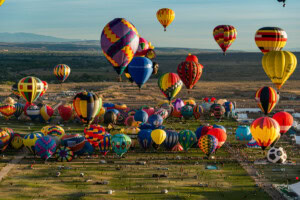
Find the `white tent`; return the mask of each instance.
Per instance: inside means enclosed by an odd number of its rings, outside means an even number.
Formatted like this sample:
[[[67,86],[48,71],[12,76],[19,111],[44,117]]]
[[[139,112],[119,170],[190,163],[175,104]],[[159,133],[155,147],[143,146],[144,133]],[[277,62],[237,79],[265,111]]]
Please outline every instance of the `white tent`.
[[[297,183],[289,185],[289,188],[292,190],[300,197],[300,182]]]

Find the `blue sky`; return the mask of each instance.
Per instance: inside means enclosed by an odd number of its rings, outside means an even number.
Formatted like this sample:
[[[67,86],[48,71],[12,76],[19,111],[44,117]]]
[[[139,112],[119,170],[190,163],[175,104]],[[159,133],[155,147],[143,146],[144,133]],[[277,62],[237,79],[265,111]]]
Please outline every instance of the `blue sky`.
[[[275,26],[283,28],[288,33],[288,41],[285,49],[300,48],[300,0],[287,0],[287,5],[284,9],[282,5],[275,0],[7,0],[0,8],[0,32],[24,32],[40,34],[71,39],[78,39],[99,40],[102,29],[112,19],[118,17],[124,17],[133,23],[137,28],[141,36],[152,42],[154,46],[165,47],[182,47],[216,49],[218,47],[213,38],[212,31],[215,26],[222,24],[229,24],[234,26],[238,32],[238,36],[231,49],[247,50],[258,51],[254,41],[254,35],[257,29],[266,26]],[[156,18],[156,10],[165,7],[173,9],[176,15],[175,19],[165,33]]]

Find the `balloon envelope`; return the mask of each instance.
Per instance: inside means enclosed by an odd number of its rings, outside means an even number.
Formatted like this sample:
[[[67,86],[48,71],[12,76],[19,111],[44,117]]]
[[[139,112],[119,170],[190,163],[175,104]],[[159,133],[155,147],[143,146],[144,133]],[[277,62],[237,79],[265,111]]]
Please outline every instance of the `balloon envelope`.
[[[150,129],[145,129],[141,130],[138,134],[138,140],[141,147],[145,150],[149,149],[152,145],[152,141],[151,134],[152,130]]]
[[[56,148],[56,142],[52,139],[53,138],[49,136],[45,136],[40,138],[36,141],[35,146],[36,154],[40,156],[42,159],[46,160],[52,156],[55,152]]]
[[[255,95],[255,100],[256,100],[259,107],[265,115],[269,114],[273,109],[277,103],[278,102],[278,98],[277,91],[271,87],[265,87],[258,89]]]
[[[280,126],[280,131],[281,135],[285,133],[290,129],[293,124],[293,116],[290,114],[286,112],[282,111],[280,112],[278,112],[274,114],[272,118],[276,120],[279,124]]]
[[[113,136],[112,135],[111,142],[112,149],[118,156],[122,156],[125,153],[127,152],[131,145],[131,138],[128,136],[124,134],[117,134]]]
[[[168,150],[172,150],[174,146],[178,144],[179,140],[179,137],[178,132],[171,130],[166,130],[166,138],[163,143],[164,147]]]
[[[177,68],[177,72],[182,81],[185,85],[187,89],[192,89],[196,83],[197,83],[201,76],[203,67],[201,64],[194,62],[190,61],[192,62],[185,61],[185,62],[180,63]]]
[[[203,135],[205,136],[201,136],[198,142],[198,145],[199,147],[202,151],[204,153],[208,156],[216,150],[218,145],[218,141],[215,136],[209,135]]]
[[[157,11],[156,16],[158,20],[164,28],[164,31],[166,31],[166,27],[170,25],[175,18],[175,13],[172,9],[166,8],[162,8]]]
[[[132,59],[128,66],[128,70],[132,78],[138,86],[140,89],[143,85],[143,84],[147,82],[151,75],[153,71],[152,65],[152,61],[149,59],[145,57],[136,57]]]
[[[197,138],[195,133],[193,131],[189,130],[184,130],[179,132],[179,142],[186,152],[190,147],[191,147],[197,142]]]
[[[215,40],[221,48],[224,53],[224,55],[227,50],[232,44],[235,40],[237,36],[237,32],[235,28],[233,26],[229,25],[220,25],[216,27],[215,27],[213,31],[213,35]]]
[[[61,83],[63,83],[69,76],[71,72],[71,68],[68,65],[64,64],[57,64],[59,65],[55,66],[53,72],[54,74]]]
[[[156,129],[157,130],[153,130],[151,133],[151,137],[155,144],[159,145],[163,143],[166,138],[166,132],[164,130],[160,129]]]
[[[18,90],[23,98],[30,104],[34,102],[39,97],[42,92],[44,88],[44,85],[41,80],[35,77],[29,76],[30,77],[26,77],[20,80],[18,84]]]
[[[165,96],[170,101],[179,93],[182,87],[182,83],[183,84],[180,78],[177,74],[173,73],[167,73],[160,76],[160,78],[158,80],[158,85],[161,91]]]

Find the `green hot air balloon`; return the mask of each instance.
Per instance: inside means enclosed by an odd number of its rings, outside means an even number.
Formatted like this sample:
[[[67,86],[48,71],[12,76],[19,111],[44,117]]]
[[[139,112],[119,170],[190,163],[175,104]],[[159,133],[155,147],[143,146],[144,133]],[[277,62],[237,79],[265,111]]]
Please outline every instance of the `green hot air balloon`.
[[[179,133],[179,142],[186,152],[194,143],[198,142],[197,141],[197,138],[195,133],[193,131],[189,130],[184,130],[180,132]]]
[[[131,138],[128,136],[124,134],[117,134],[113,136],[112,135],[111,142],[112,149],[118,156],[122,156],[125,153],[127,152],[131,145]]]

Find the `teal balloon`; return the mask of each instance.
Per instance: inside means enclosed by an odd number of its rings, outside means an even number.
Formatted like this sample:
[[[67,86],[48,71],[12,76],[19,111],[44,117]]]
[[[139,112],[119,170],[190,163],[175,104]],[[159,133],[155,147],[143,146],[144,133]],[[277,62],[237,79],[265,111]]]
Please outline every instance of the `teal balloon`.
[[[179,133],[179,142],[185,151],[186,151],[191,147],[197,142],[197,139],[196,135],[193,131],[189,130],[184,130],[180,132]]]
[[[247,143],[252,140],[252,135],[250,129],[250,127],[245,125],[241,125],[243,126],[238,126],[238,128],[236,130],[236,139],[241,142],[243,143]]]
[[[16,111],[14,114],[14,115],[17,119],[20,115],[21,117],[22,112],[23,113],[25,105],[24,107],[24,104],[18,103],[13,104],[15,105]]]
[[[129,73],[131,76],[131,77],[138,86],[140,88],[147,82],[151,75],[153,71],[153,64],[151,60],[145,57],[134,57],[130,63],[129,62],[128,69]]]
[[[112,149],[118,156],[122,156],[125,153],[127,152],[131,145],[131,138],[128,136],[124,134],[117,134],[113,136],[112,135],[111,142]]]

